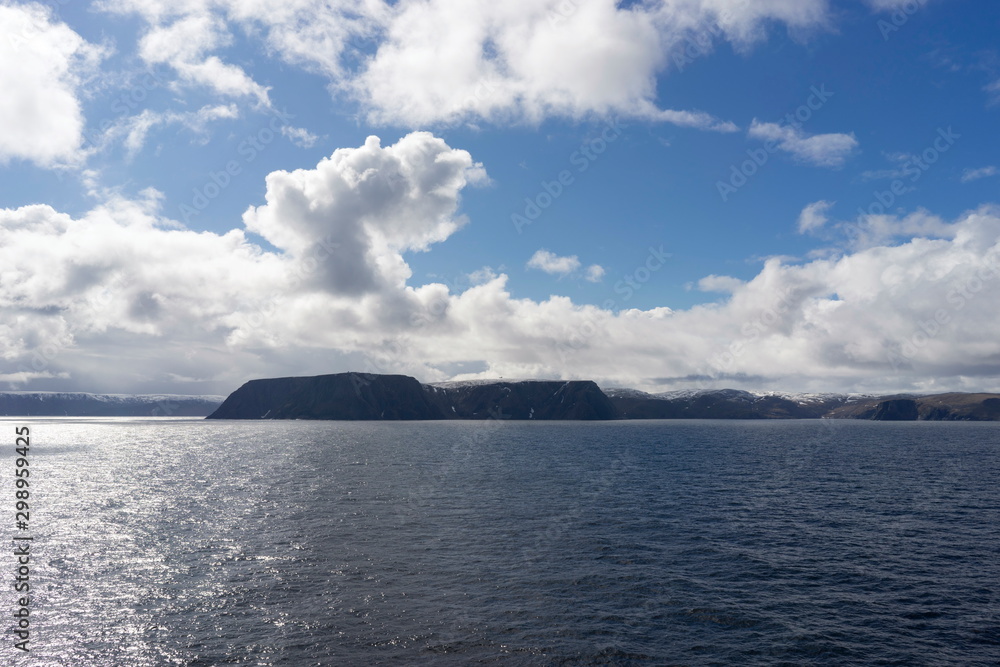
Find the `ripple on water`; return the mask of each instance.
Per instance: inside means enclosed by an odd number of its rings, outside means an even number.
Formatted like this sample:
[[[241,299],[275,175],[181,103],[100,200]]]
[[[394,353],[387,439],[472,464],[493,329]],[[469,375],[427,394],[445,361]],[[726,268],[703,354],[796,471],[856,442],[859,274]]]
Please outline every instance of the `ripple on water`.
[[[1000,432],[994,424],[910,424],[783,422],[511,423],[487,427],[479,423],[208,422],[193,420],[38,420],[31,432],[40,456],[32,461],[33,497],[39,505],[35,547],[37,645],[30,658],[44,665],[193,665],[496,664],[529,665],[754,664],[997,664],[1000,660],[1000,502],[994,488],[1000,466]]]

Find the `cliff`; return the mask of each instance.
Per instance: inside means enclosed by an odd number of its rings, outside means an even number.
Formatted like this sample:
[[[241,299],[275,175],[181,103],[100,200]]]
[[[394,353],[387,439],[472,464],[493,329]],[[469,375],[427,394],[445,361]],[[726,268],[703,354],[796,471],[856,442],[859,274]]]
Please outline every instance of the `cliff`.
[[[605,420],[618,418],[618,414],[613,404],[593,381],[498,381],[484,382],[437,383],[425,386],[429,397],[441,410],[447,418],[473,419]]]
[[[1000,397],[996,394],[974,393],[946,393],[926,396],[898,396],[871,398],[832,410],[827,416],[831,418],[885,420],[970,421],[1000,421]]]
[[[224,419],[430,420],[435,419],[592,420],[627,419],[786,419],[847,418],[886,421],[919,420],[1000,420],[1000,396],[992,394],[942,394],[930,396],[852,396],[840,394],[802,394],[756,393],[728,389],[651,394],[630,389],[608,389],[605,393],[593,381],[496,380],[424,384],[409,376],[343,373],[332,375],[251,380],[229,396],[209,418]]]
[[[359,373],[341,373],[308,377],[293,377],[251,380],[232,393],[215,412],[209,415],[208,419],[310,419],[333,420],[416,420],[441,419],[445,417],[436,405],[430,401],[421,384],[414,378],[402,375],[378,375]]]
[[[253,380],[236,390],[209,418],[214,419],[335,419],[339,420],[456,419],[613,419],[617,416],[613,406],[597,385],[590,381],[535,381],[471,383],[444,383],[436,385],[422,385],[409,376],[343,373],[334,375]]]

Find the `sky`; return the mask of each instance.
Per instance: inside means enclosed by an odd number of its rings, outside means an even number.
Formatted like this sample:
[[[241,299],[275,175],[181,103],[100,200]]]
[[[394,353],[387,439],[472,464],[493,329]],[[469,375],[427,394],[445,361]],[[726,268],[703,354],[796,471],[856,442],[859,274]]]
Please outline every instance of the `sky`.
[[[44,2],[0,3],[0,389],[225,395],[249,379],[352,371],[411,374],[422,381],[483,378],[587,379],[654,392],[731,387],[755,391],[862,392],[1000,391],[1000,4],[985,0],[359,0],[51,0]]]

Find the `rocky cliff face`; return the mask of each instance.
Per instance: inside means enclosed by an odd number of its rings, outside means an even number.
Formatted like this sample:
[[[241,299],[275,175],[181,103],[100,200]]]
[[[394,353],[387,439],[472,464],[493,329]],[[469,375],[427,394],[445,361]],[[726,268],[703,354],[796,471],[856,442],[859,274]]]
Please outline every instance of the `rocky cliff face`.
[[[593,381],[509,381],[451,382],[423,385],[409,376],[345,373],[330,375],[254,380],[246,383],[226,399],[210,419],[316,419],[349,420],[502,419],[529,420],[686,419],[778,419],[841,418],[887,420],[1000,420],[1000,396],[989,394],[944,394],[920,397],[907,396],[865,397],[830,394],[758,394],[735,390],[717,390],[650,394],[628,389],[609,389],[606,394]]]
[[[1000,396],[994,394],[972,393],[946,393],[927,396],[900,396],[873,398],[856,402],[831,411],[828,417],[835,418],[886,420],[970,421],[1000,421]]]
[[[918,406],[916,401],[912,399],[892,399],[879,402],[876,407],[871,419],[878,421],[916,421],[918,418]]]
[[[441,410],[447,418],[471,419],[604,420],[617,418],[617,412],[613,404],[593,381],[505,381],[499,380],[486,383],[440,383],[425,386],[428,396]]]
[[[378,375],[359,373],[343,373],[329,375],[251,380],[230,395],[216,411],[209,415],[209,419],[314,419],[337,420],[420,420],[445,418],[438,407],[429,400],[420,383],[412,377],[400,375]]]
[[[344,420],[455,419],[582,419],[613,419],[617,416],[614,407],[597,385],[590,381],[534,381],[474,383],[445,383],[437,385],[422,385],[409,376],[343,373],[334,375],[254,380],[246,383],[231,395],[209,418],[216,419],[323,419]]]

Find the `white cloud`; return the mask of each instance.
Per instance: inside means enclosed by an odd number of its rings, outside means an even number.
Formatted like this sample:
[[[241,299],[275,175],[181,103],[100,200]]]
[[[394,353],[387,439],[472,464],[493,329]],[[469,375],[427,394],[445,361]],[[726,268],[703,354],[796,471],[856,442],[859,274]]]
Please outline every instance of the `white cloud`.
[[[993,165],[975,169],[969,168],[964,171],[961,177],[961,182],[965,183],[984,178],[995,176],[1000,174],[1000,169]]]
[[[558,256],[548,250],[542,249],[538,249],[532,256],[527,263],[528,268],[538,269],[549,274],[565,276],[579,269],[581,264],[577,256]]]
[[[620,290],[606,307],[578,304],[560,295],[539,302],[511,295],[505,274],[485,269],[459,291],[440,283],[414,284],[404,255],[445,240],[462,222],[457,212],[461,190],[484,176],[470,155],[427,133],[414,133],[385,148],[374,137],[358,148],[341,149],[312,169],[271,173],[264,205],[247,210],[247,229],[263,235],[280,250],[263,250],[238,228],[224,234],[188,231],[159,215],[159,194],[149,191],[137,202],[112,196],[94,210],[74,217],[42,205],[0,210],[0,378],[23,380],[22,388],[226,393],[249,378],[349,370],[410,373],[426,380],[446,379],[454,368],[474,366],[493,376],[585,378],[648,389],[697,386],[863,391],[1000,389],[1000,315],[993,297],[1000,286],[1000,208],[986,206],[948,222],[921,210],[904,217],[870,216],[857,221],[859,243],[838,255],[803,263],[771,258],[750,281],[710,275],[698,287],[729,294],[724,301],[682,309],[636,309]],[[543,265],[571,258],[541,255]]]
[[[757,36],[757,26],[770,19],[817,24],[823,22],[825,2],[813,0],[797,3],[806,10],[789,10],[786,2],[748,9],[737,3],[708,0],[685,3],[652,2],[623,8],[611,0],[580,2],[541,0],[506,3],[469,0],[458,13],[444,0],[405,4],[386,29],[386,37],[364,69],[351,82],[351,88],[367,109],[372,122],[416,125],[473,118],[492,120],[522,119],[535,123],[548,116],[579,118],[597,113],[647,118],[700,129],[735,131],[735,125],[699,111],[660,110],[656,106],[656,77],[668,64],[667,55],[683,42],[691,31],[725,21],[721,34],[746,44]]]
[[[285,125],[281,127],[281,134],[286,137],[294,144],[302,148],[311,148],[318,141],[319,137],[303,128],[293,127]]]
[[[722,121],[704,112],[665,110],[653,110],[648,114],[650,119],[668,122],[679,126],[719,132],[734,132],[739,131],[739,127],[730,121]]]
[[[931,238],[948,238],[954,234],[956,227],[923,209],[919,209],[902,217],[893,215],[877,214],[866,214],[859,217],[856,221],[843,223],[837,225],[847,234],[852,249],[866,249],[893,243],[900,239],[909,239],[914,237]]]
[[[56,22],[48,9],[38,4],[32,3],[18,6],[0,5],[0,91],[0,128],[0,165],[12,159],[24,159],[43,167],[79,163],[83,157],[81,146],[84,122],[80,104],[80,89],[83,78],[92,71],[105,54],[103,49],[87,42],[63,23]]]
[[[601,281],[606,272],[606,270],[600,265],[595,264],[587,267],[585,277],[587,281],[596,283]]]
[[[827,214],[829,210],[836,202],[821,200],[808,205],[801,211],[797,225],[799,234],[803,234],[815,231],[821,228],[827,223],[828,219]]]
[[[224,95],[255,96],[265,102],[267,91],[236,66],[222,61],[219,51],[230,43],[233,27],[264,43],[270,54],[327,77],[335,94],[347,93],[360,103],[370,122],[414,127],[474,120],[538,122],[550,116],[581,118],[597,115],[633,116],[715,131],[736,131],[736,126],[702,111],[658,109],[656,79],[669,65],[669,56],[696,32],[709,29],[743,49],[764,36],[764,26],[776,21],[798,30],[827,26],[827,0],[774,0],[750,4],[741,0],[689,0],[682,3],[660,0],[623,7],[613,0],[517,0],[513,2],[467,0],[458,11],[450,0],[392,3],[381,0],[290,0],[281,3],[196,0],[176,4],[160,0],[103,0],[99,6],[107,11],[140,15],[150,27],[141,47],[146,61],[170,63],[186,81],[211,86]],[[358,43],[374,44],[374,53],[354,51]]]
[[[239,110],[234,104],[206,106],[195,112],[158,112],[146,109],[139,114],[128,118],[118,125],[110,128],[105,138],[109,139],[119,134],[124,134],[124,145],[130,158],[135,156],[142,148],[150,131],[157,127],[173,124],[182,124],[197,135],[206,135],[208,123],[223,119],[232,119],[239,116]]]
[[[734,293],[745,285],[744,281],[738,279],[730,276],[710,275],[699,280],[697,284],[698,289],[705,292]]]
[[[775,123],[761,123],[755,118],[748,133],[750,137],[769,142],[774,142],[775,148],[788,152],[801,161],[822,167],[840,167],[859,145],[853,134],[832,133],[808,136],[802,129]]]
[[[907,9],[907,14],[913,14],[913,8],[918,8],[927,4],[931,0],[865,0],[868,5],[875,11],[879,11],[883,12],[890,11],[895,11],[903,9]]]
[[[985,91],[991,94],[990,104],[995,104],[1000,102],[1000,79],[998,79],[984,87]]]
[[[389,147],[382,148],[379,138],[371,135],[360,149],[339,149],[311,170],[277,171],[267,175],[266,205],[249,208],[243,218],[247,228],[282,249],[299,256],[323,238],[334,258],[324,265],[323,276],[327,287],[337,292],[357,295],[403,285],[411,273],[400,253],[426,250],[431,244],[443,241],[466,221],[455,215],[461,189],[471,182],[484,182],[486,173],[466,151],[451,149],[444,141],[426,132],[413,132]]]
[[[139,49],[141,56],[147,64],[167,64],[175,69],[182,80],[190,84],[206,86],[225,97],[252,97],[262,106],[269,106],[268,89],[256,83],[242,68],[222,61],[218,56],[205,54],[229,45],[231,40],[225,21],[202,10],[179,19],[167,25],[155,25],[141,38]]]

